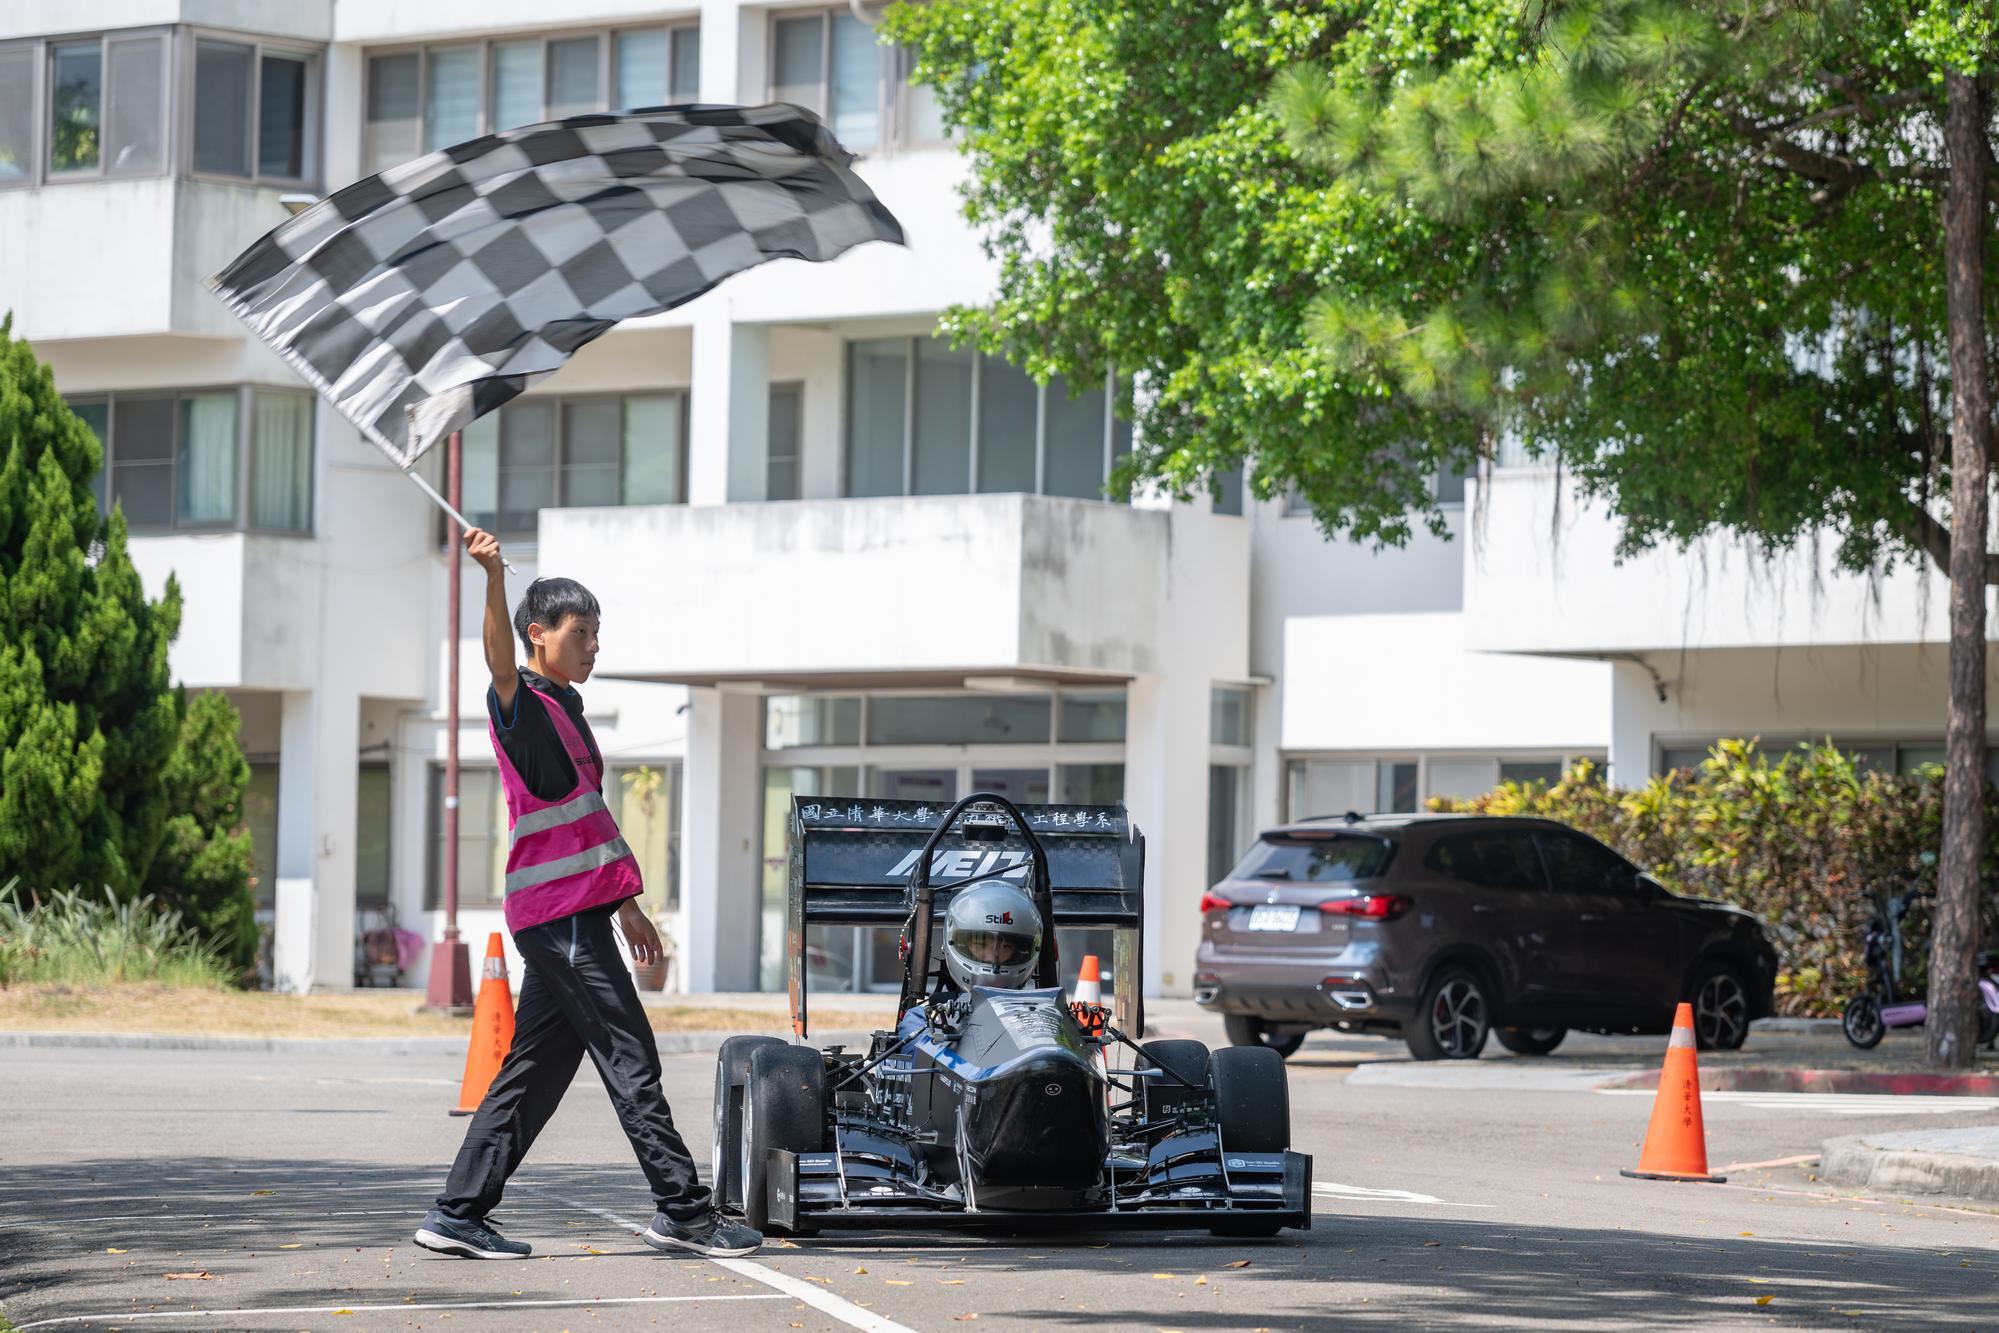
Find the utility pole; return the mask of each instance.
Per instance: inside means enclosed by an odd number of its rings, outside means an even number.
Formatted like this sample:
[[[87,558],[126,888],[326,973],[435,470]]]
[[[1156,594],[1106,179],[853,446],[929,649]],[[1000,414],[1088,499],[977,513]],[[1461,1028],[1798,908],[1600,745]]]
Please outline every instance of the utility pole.
[[[446,489],[449,509],[447,552],[447,680],[446,684],[447,746],[444,788],[442,871],[445,921],[442,937],[434,943],[425,1008],[454,1013],[469,1013],[473,1004],[468,951],[459,934],[457,919],[459,871],[460,777],[459,755],[460,631],[462,604],[463,530],[456,515],[462,508],[462,458],[460,433],[455,431],[448,436]]]

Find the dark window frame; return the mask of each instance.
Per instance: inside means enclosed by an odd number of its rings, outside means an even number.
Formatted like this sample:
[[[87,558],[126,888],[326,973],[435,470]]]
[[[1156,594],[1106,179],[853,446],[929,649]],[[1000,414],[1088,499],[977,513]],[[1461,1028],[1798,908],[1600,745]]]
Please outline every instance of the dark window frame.
[[[242,186],[317,191],[323,170],[324,141],[325,47],[311,43],[264,37],[200,26],[182,28],[182,49],[177,59],[179,121],[185,128],[174,156],[176,171],[187,179]],[[250,173],[240,174],[196,167],[196,118],[200,91],[197,78],[198,47],[203,41],[251,47],[251,84],[248,92]],[[301,173],[296,177],[262,172],[261,99],[266,57],[303,61],[306,67],[301,138]]]
[[[878,43],[875,79],[878,144],[868,149],[852,149],[859,158],[947,146],[950,139],[915,138],[910,128],[916,119],[910,107],[914,53],[899,45]],[[820,20],[820,70],[814,85],[817,97],[807,108],[830,126],[834,19],[852,12],[845,6],[796,9],[774,8],[767,9],[763,51],[765,58],[763,101],[777,101],[777,24],[813,19]]]
[[[64,398],[69,407],[103,404],[107,428],[100,440],[104,458],[98,475],[102,480],[100,513],[107,516],[116,500],[113,468],[116,461],[117,403],[121,400],[171,400],[173,433],[165,463],[151,464],[167,474],[167,490],[173,517],[167,525],[127,523],[133,537],[229,532],[310,540],[315,536],[318,451],[316,398],[303,388],[254,384],[227,384],[138,390],[88,391]],[[180,404],[189,397],[231,392],[236,398],[236,468],[232,517],[220,522],[183,522],[180,517]],[[304,501],[305,526],[297,529],[254,526],[251,522],[256,461],[254,405],[258,394],[290,396],[313,403],[309,416]]]

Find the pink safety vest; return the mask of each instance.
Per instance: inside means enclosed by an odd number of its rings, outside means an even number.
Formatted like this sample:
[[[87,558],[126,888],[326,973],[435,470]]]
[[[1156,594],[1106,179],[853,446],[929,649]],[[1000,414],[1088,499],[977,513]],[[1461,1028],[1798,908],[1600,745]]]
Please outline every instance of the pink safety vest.
[[[544,705],[576,771],[577,783],[569,793],[554,802],[540,799],[531,792],[508,758],[489,717],[489,731],[499,763],[509,813],[510,846],[505,879],[504,916],[510,933],[640,894],[643,885],[635,857],[621,835],[602,794],[602,770],[592,758],[590,748],[558,700],[523,683],[521,687]]]

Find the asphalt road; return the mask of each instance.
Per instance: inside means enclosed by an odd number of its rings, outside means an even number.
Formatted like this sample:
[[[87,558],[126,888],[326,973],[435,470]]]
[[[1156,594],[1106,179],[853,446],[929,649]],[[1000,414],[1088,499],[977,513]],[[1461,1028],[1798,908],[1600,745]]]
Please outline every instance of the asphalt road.
[[[1648,1096],[1594,1091],[1592,1068],[1654,1060],[1660,1041],[1582,1042],[1549,1061],[1489,1057],[1470,1066],[1414,1066],[1380,1041],[1315,1038],[1292,1064],[1294,1141],[1316,1157],[1314,1229],[1263,1242],[1162,1235],[973,1240],[935,1231],[771,1245],[749,1262],[655,1256],[632,1233],[650,1214],[646,1190],[593,1074],[584,1072],[511,1190],[497,1220],[538,1251],[531,1262],[478,1264],[432,1257],[407,1243],[467,1123],[447,1117],[460,1071],[458,1058],[19,1049],[0,1052],[0,1309],[19,1329],[724,1329],[737,1333],[796,1329],[1297,1329],[1383,1326],[1991,1326],[1999,1309],[1999,1215],[1969,1209],[1845,1198],[1815,1183],[1804,1165],[1748,1166],[1811,1154],[1831,1134],[1999,1122],[1993,1104],[1771,1095],[1708,1098],[1709,1161],[1730,1171],[1725,1186],[1628,1181],[1650,1109]],[[712,1056],[668,1056],[667,1086],[690,1143],[705,1162]]]

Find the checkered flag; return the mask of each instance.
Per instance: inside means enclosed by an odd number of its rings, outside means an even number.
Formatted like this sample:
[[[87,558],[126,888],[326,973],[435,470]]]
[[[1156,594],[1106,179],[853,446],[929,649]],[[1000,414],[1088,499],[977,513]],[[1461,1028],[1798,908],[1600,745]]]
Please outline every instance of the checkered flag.
[[[690,106],[576,116],[490,135],[431,154],[348,186],[271,231],[208,282],[212,290],[370,439],[406,470],[435,441],[510,400],[620,320],[662,312],[692,300],[734,273],[783,256],[823,262],[869,240],[903,242],[902,228],[847,165],[853,160],[816,118],[795,106]]]

